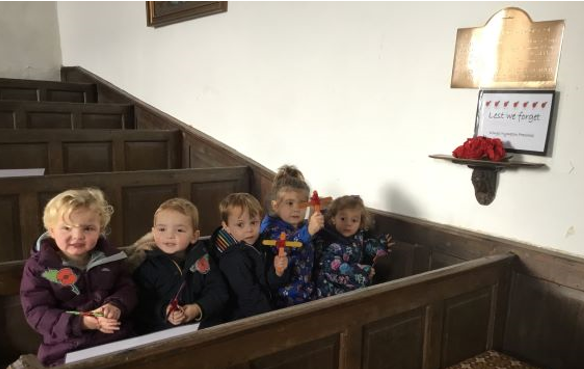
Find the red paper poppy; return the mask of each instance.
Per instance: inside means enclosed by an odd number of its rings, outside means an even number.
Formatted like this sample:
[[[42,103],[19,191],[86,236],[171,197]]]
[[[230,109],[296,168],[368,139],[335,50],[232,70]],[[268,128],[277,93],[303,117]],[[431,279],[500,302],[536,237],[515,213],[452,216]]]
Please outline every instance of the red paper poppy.
[[[504,159],[506,155],[506,152],[500,139],[496,138],[490,138],[482,136],[478,136],[476,137],[467,139],[464,143],[456,148],[452,153],[453,156],[457,158],[468,159],[483,160],[500,161]]]
[[[73,271],[71,268],[62,268],[64,269],[60,269],[57,273],[56,278],[58,282],[65,286],[73,285],[77,280],[77,276]]]

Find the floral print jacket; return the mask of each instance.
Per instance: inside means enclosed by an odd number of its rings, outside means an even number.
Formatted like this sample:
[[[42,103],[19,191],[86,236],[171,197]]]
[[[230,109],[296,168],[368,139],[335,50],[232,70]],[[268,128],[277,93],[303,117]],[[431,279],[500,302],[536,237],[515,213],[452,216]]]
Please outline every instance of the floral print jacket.
[[[308,225],[305,221],[297,228],[295,228],[278,217],[267,216],[262,220],[261,229],[261,240],[271,239],[277,240],[284,231],[286,235],[286,240],[291,241],[298,241],[303,243],[303,247],[287,247],[286,252],[288,256],[288,269],[290,273],[289,283],[278,289],[275,299],[275,307],[281,308],[303,303],[309,301],[314,291],[314,284],[312,278],[314,263],[314,250],[312,242],[312,238],[308,232]],[[276,255],[279,251],[274,247],[271,251]]]
[[[370,285],[371,281],[370,275],[373,264],[377,257],[388,255],[388,249],[386,237],[372,237],[362,230],[358,231],[354,236],[345,237],[338,233],[334,227],[327,226],[315,236],[314,242],[317,253],[316,282],[316,298],[321,298],[355,290]]]

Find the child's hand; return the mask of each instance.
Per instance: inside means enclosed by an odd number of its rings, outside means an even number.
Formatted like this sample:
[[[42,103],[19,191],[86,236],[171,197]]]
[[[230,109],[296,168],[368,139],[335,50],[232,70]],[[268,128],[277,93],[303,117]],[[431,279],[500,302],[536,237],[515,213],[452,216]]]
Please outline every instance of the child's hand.
[[[386,245],[387,251],[390,252],[392,251],[392,246],[396,245],[395,244],[391,235],[389,234],[385,234],[384,239],[384,241]]]
[[[183,308],[179,306],[176,308],[171,312],[170,312],[172,308],[172,304],[169,304],[166,309],[166,313],[168,322],[174,325],[178,325],[182,324],[185,320],[185,314]]]
[[[371,267],[371,269],[369,273],[369,280],[372,280],[375,274],[375,268]]]
[[[324,227],[324,217],[322,213],[320,212],[315,212],[310,218],[308,227],[308,231],[311,236],[315,234],[319,231]]]
[[[95,311],[100,312],[102,313],[104,318],[112,319],[115,320],[119,320],[119,319],[121,315],[121,310],[117,307],[109,303],[107,303],[100,308]]]
[[[185,322],[189,322],[193,320],[200,320],[202,317],[202,313],[201,309],[199,305],[195,303],[196,304],[189,304],[184,306],[183,309],[185,317]]]
[[[288,258],[286,254],[287,253],[282,253],[283,255],[277,254],[274,259],[274,264],[275,272],[278,277],[280,277],[285,273],[283,272],[287,269],[288,263]]]
[[[117,319],[111,319],[103,317],[87,316],[82,316],[82,328],[88,330],[98,330],[104,333],[109,334],[113,333],[119,329],[120,323]]]

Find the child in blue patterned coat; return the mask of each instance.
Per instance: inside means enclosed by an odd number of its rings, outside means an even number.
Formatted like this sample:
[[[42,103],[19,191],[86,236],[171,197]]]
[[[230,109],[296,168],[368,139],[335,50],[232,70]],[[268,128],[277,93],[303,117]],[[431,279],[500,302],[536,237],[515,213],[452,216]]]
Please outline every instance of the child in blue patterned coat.
[[[374,265],[378,258],[388,255],[391,239],[388,234],[381,237],[370,237],[368,233],[373,221],[362,200],[359,196],[344,196],[335,199],[327,211],[325,229],[318,234],[314,240],[317,257],[316,280],[316,298],[321,298],[355,290],[370,285],[375,272]]]
[[[263,219],[261,226],[262,240],[269,239],[278,239],[283,231],[286,235],[286,239],[290,241],[300,241],[304,246],[297,248],[287,248],[286,252],[288,256],[288,268],[290,272],[289,283],[279,289],[275,301],[275,307],[280,308],[295,305],[309,301],[314,291],[314,283],[312,278],[314,263],[314,250],[311,238],[324,227],[324,217],[321,212],[316,212],[311,215],[308,221],[305,221],[305,209],[300,206],[303,202],[307,202],[309,198],[309,189],[301,172],[296,167],[287,165],[280,168],[274,179],[271,194],[271,213]],[[274,254],[278,253],[277,247],[273,249]]]

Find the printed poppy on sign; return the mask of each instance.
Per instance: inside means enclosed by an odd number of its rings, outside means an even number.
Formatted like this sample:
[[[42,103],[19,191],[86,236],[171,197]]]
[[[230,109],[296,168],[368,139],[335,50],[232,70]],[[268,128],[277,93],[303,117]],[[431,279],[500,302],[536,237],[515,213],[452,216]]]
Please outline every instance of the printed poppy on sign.
[[[59,270],[55,269],[48,269],[42,273],[42,277],[50,281],[51,282],[59,284],[63,286],[70,286],[73,293],[79,296],[80,292],[75,284],[78,278],[71,268],[63,268]]]

